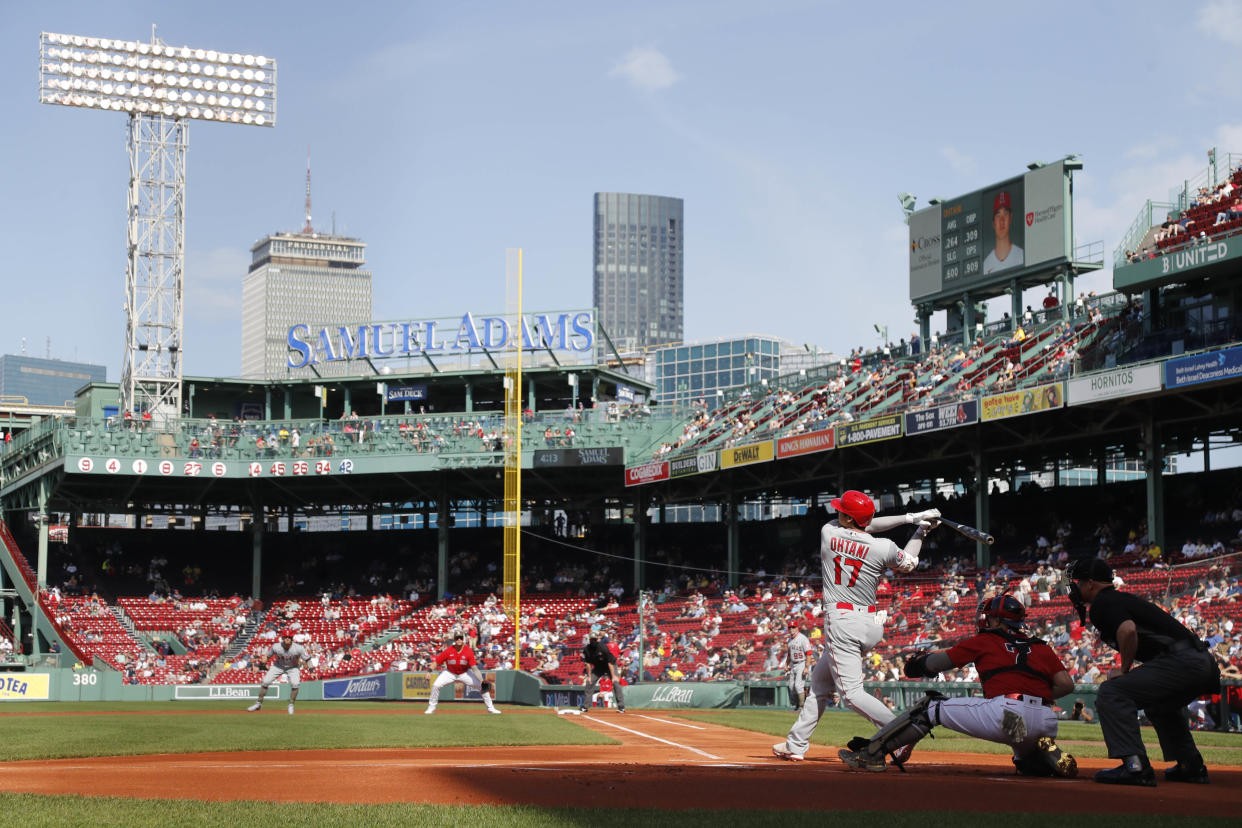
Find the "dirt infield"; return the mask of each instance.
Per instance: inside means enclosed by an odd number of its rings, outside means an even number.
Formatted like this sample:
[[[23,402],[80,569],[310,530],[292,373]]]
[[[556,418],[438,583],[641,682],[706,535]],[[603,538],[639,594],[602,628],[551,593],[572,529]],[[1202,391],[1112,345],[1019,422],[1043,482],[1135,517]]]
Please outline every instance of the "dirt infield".
[[[1082,779],[1046,780],[1014,777],[1007,757],[917,750],[904,775],[894,769],[882,774],[850,771],[836,759],[835,750],[814,745],[807,762],[781,762],[770,755],[771,736],[633,710],[626,714],[602,710],[575,718],[577,722],[621,741],[615,746],[547,746],[210,753],[0,763],[0,791],[208,800],[252,800],[355,803],[420,802],[443,804],[525,804],[550,807],[634,807],[732,809],[933,810],[947,808],[985,812],[1036,811],[1054,813],[1166,813],[1193,816],[1235,816],[1242,811],[1242,771],[1213,767],[1211,786],[1162,784],[1157,789],[1104,787],[1089,781],[1093,771],[1116,764],[1111,760],[1080,760]],[[510,715],[556,715],[534,710]]]

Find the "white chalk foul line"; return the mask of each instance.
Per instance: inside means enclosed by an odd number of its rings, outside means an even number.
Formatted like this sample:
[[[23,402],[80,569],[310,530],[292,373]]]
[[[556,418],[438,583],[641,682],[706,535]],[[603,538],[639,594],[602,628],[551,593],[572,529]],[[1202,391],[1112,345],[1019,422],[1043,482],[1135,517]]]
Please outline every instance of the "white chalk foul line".
[[[613,727],[634,735],[649,739],[698,754],[710,759],[720,759],[722,758],[690,746],[678,743],[632,729],[604,720],[589,716],[584,717],[591,721]]]
[[[707,728],[690,724],[671,720],[668,720],[642,714],[634,714],[638,717],[644,718],[649,720],[698,730],[703,730]]]

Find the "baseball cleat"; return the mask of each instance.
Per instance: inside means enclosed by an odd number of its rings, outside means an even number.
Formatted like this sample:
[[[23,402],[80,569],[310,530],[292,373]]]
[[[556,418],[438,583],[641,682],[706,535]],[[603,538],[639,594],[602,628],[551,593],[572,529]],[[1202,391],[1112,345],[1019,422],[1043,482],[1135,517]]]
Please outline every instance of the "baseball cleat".
[[[500,710],[493,707],[494,708],[488,708],[487,711],[490,714],[494,714],[498,715],[502,713]]]
[[[620,713],[626,713],[626,709],[623,705],[622,707],[618,707],[617,710]]]
[[[1210,784],[1208,772],[1205,766],[1201,764],[1196,767],[1190,767],[1179,763],[1164,770],[1164,779],[1169,782],[1179,782],[1199,784]]]
[[[1133,771],[1125,762],[1115,768],[1098,771],[1094,777],[1096,782],[1107,784],[1157,787],[1154,771],[1144,756],[1141,768]]]
[[[1036,754],[1049,768],[1053,776],[1064,778],[1075,778],[1078,773],[1077,762],[1073,755],[1063,752],[1051,737],[1044,736],[1038,739],[1036,745]]]
[[[288,706],[287,711],[289,715],[294,715],[294,705],[295,704],[291,703]]]
[[[1027,729],[1025,721],[1021,715],[1009,710],[1005,710],[1003,714],[1002,723],[1002,730],[1011,744],[1018,744],[1024,741],[1027,736]]]
[[[260,710],[262,706],[262,702],[256,702],[247,708],[247,712],[255,712]]]
[[[890,754],[893,764],[901,767],[908,761],[912,754],[914,745],[906,745],[896,749]]]
[[[866,753],[842,749],[838,751],[838,756],[842,762],[853,768],[875,772],[882,772],[887,768],[883,756],[874,757]]]
[[[773,745],[772,750],[775,757],[790,761],[802,761],[804,757],[789,750],[786,741]]]
[[[430,715],[434,714],[436,708],[432,707],[428,707],[424,712],[425,715]]]

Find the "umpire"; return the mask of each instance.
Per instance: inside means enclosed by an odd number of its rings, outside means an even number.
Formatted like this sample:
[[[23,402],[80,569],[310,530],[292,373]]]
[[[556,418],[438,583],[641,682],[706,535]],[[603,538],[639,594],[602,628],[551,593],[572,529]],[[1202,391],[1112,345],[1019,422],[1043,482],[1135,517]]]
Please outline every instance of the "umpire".
[[[582,660],[590,669],[588,682],[584,689],[583,699],[579,708],[581,712],[586,712],[592,697],[602,678],[611,678],[614,698],[619,712],[625,713],[625,706],[620,672],[617,667],[616,658],[605,642],[601,641],[597,634],[593,632],[589,634],[588,644],[581,651]]]
[[[1096,706],[1109,757],[1122,759],[1119,767],[1097,772],[1094,781],[1110,784],[1156,786],[1156,779],[1140,735],[1138,711],[1143,710],[1156,731],[1165,760],[1178,762],[1164,772],[1165,781],[1208,784],[1208,773],[1190,732],[1186,705],[1199,696],[1220,691],[1220,673],[1205,643],[1155,604],[1113,587],[1113,570],[1100,558],[1084,558],[1071,563],[1065,573],[1068,595],[1085,623],[1089,603],[1089,618],[1103,640],[1121,654],[1120,673],[1101,684]]]

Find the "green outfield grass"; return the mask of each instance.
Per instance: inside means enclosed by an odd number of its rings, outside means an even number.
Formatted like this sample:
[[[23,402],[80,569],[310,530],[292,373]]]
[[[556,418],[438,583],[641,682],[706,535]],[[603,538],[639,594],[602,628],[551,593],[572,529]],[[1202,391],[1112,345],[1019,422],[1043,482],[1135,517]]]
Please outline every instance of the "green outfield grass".
[[[577,725],[553,713],[488,716],[479,705],[442,705],[436,716],[422,716],[423,704],[314,702],[298,703],[295,716],[285,714],[286,702],[268,702],[260,713],[246,713],[244,706],[215,703],[164,703],[28,704],[0,707],[0,713],[69,713],[88,712],[96,715],[0,715],[0,761],[139,754],[317,749],[584,744],[617,744],[616,740]],[[365,711],[368,715],[338,715],[353,711]],[[184,715],[158,715],[167,711]]]
[[[748,828],[787,828],[806,825],[822,828],[831,811],[667,811],[644,809],[544,809],[522,806],[467,807],[402,804],[372,805],[293,804],[258,802],[205,802],[190,800],[148,800],[0,794],[0,825],[41,826],[77,826],[124,825],[130,828],[184,825],[230,828],[249,826],[315,826],[328,825],[408,828],[418,825],[466,825],[488,828],[495,826],[630,828],[635,826],[675,824],[679,828],[716,828],[726,825],[744,825]],[[933,824],[948,824],[956,828],[993,827],[1000,822],[1008,828],[1046,828],[1056,815],[1024,813],[988,814],[960,812],[889,812],[849,811],[847,820],[856,825],[882,825],[886,828],[925,828]],[[1235,820],[1165,816],[1091,815],[1092,828],[1186,828],[1233,825]]]
[[[786,735],[796,716],[793,710],[744,710],[700,711],[678,710],[675,715],[691,720],[711,723],[751,731],[780,739]],[[845,745],[851,737],[869,735],[875,730],[856,713],[845,711],[828,711],[824,715],[812,738],[812,743],[825,746]],[[1242,734],[1196,731],[1193,736],[1208,764],[1242,765]],[[1099,726],[1064,721],[1059,727],[1058,740],[1067,751],[1078,756],[1102,758],[1107,756]],[[1011,753],[1007,746],[975,739],[938,726],[933,732],[934,738],[925,739],[918,744],[921,749],[950,752],[965,752],[1003,755]],[[1154,761],[1158,760],[1160,752],[1155,731],[1148,727],[1142,729],[1142,736]]]

